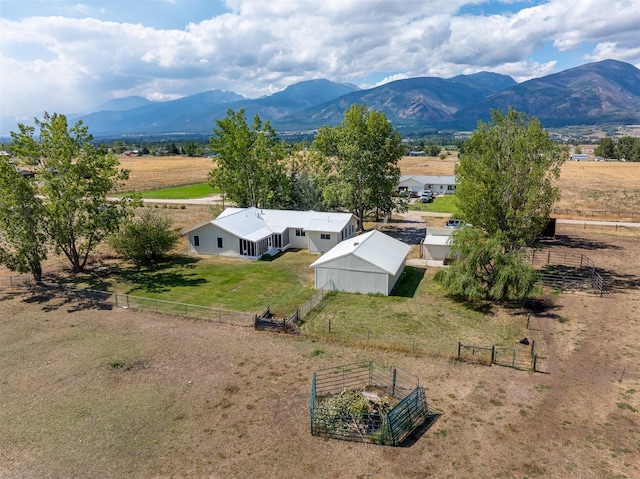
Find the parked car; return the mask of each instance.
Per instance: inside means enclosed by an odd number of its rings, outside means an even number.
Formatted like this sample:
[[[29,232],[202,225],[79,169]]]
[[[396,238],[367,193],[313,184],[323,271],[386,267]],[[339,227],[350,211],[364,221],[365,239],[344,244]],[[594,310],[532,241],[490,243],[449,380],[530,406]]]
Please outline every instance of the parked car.
[[[462,228],[465,224],[463,220],[459,219],[452,218],[447,221],[447,222],[445,226],[446,228],[450,228],[457,229]]]
[[[420,202],[423,203],[427,203],[431,201],[431,196],[429,195],[422,194],[420,197]]]
[[[413,189],[410,193],[410,197],[413,198],[418,198],[419,196],[418,191],[413,191]]]

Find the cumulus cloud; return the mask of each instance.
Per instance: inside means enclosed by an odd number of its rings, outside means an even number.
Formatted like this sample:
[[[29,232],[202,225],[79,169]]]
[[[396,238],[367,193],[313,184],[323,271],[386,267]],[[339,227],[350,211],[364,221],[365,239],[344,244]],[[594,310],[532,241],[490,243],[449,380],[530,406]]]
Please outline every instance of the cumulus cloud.
[[[98,20],[84,4],[76,5],[76,16],[84,11],[84,18],[32,16],[14,20],[0,19],[3,38],[0,47],[1,97],[2,115],[24,116],[49,110],[67,113],[82,111],[116,96],[143,95],[153,100],[169,99],[210,89],[232,90],[251,98],[275,92],[295,82],[319,77],[364,86],[372,72],[386,81],[416,76],[450,76],[481,71],[493,71],[510,75],[519,81],[552,73],[561,65],[553,55],[543,58],[539,52],[552,46],[559,57],[568,52],[575,52],[584,62],[612,58],[640,64],[640,50],[636,36],[640,28],[640,11],[635,0],[583,0],[579,3],[554,0],[517,10],[522,3],[513,4],[513,11],[497,14],[459,14],[468,3],[487,7],[491,2],[456,0],[415,1],[353,0],[298,1],[282,0],[226,0],[227,11],[179,29],[158,29],[136,23]],[[162,2],[149,2],[153,8],[162,9]]]

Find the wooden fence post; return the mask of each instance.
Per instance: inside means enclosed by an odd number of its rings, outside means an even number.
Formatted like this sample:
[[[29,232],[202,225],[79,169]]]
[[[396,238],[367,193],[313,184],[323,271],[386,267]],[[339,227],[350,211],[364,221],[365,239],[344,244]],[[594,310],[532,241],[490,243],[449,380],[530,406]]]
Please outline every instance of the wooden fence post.
[[[457,354],[458,361],[460,358],[461,348],[461,344],[462,343],[458,342],[458,356]]]
[[[491,352],[491,364],[494,364],[495,362],[495,352],[496,350],[495,345],[492,345]]]

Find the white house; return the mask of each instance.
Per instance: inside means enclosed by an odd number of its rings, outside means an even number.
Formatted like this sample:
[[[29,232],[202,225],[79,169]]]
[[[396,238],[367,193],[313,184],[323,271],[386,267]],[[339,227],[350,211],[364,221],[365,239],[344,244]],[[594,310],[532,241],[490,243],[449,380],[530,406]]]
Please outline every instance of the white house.
[[[342,241],[355,236],[356,224],[356,217],[349,213],[260,209],[252,207],[249,208],[227,208],[215,219],[193,227],[183,232],[188,236],[189,253],[258,259],[268,252],[273,253],[291,248],[307,249],[313,253],[325,253]]]
[[[432,227],[427,228],[425,237],[422,243],[422,258],[424,259],[438,261],[443,261],[449,257],[451,237],[451,235],[456,229]]]
[[[579,153],[575,153],[570,156],[571,161],[588,161],[588,155],[586,154]]]
[[[405,191],[409,193],[413,191],[419,194],[426,189],[430,189],[432,193],[436,195],[455,194],[456,188],[456,176],[432,176],[410,175],[401,175],[399,180],[398,189],[400,191]]]
[[[315,270],[315,286],[318,290],[331,281],[334,290],[357,293],[389,295],[404,270],[406,257],[411,247],[379,231],[374,230],[340,243],[324,254],[311,265]]]

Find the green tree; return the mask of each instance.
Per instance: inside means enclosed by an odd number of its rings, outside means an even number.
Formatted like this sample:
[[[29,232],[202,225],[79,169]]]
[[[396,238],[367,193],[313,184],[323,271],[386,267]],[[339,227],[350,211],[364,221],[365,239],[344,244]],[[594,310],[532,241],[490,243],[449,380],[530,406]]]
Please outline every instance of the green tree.
[[[469,300],[504,300],[513,301],[526,299],[532,292],[536,291],[539,277],[535,270],[526,263],[521,253],[510,248],[501,235],[491,236],[477,228],[465,228],[454,232],[450,255],[456,260],[451,262],[450,267],[438,271],[434,278],[451,292]]]
[[[640,139],[630,136],[622,136],[618,141],[615,146],[616,157],[619,159],[625,159],[629,161],[640,161]]]
[[[453,292],[471,298],[481,298],[497,300],[512,300],[525,298],[534,290],[536,273],[523,259],[523,248],[533,244],[546,225],[554,202],[559,198],[559,190],[554,185],[567,152],[565,148],[552,141],[537,119],[511,109],[506,114],[499,110],[492,110],[492,123],[479,122],[477,130],[465,143],[460,161],[455,170],[457,185],[456,193],[457,207],[461,217],[472,226],[454,234],[452,249],[454,259],[450,268],[438,272],[435,277]]]
[[[366,105],[353,105],[344,112],[344,121],[338,126],[321,128],[313,143],[313,148],[323,154],[330,165],[327,184],[324,190],[325,201],[329,206],[346,208],[354,213],[358,219],[358,230],[362,232],[365,213],[374,210],[386,213],[406,209],[406,201],[396,192],[400,174],[398,163],[404,152],[400,135],[381,112],[368,111]]]
[[[46,234],[44,227],[44,207],[38,195],[34,181],[23,177],[7,159],[0,157],[0,264],[7,266],[10,270],[22,273],[31,273],[37,285],[42,283],[42,260],[47,259]]]
[[[503,236],[512,250],[533,244],[546,225],[553,205],[559,197],[560,191],[553,183],[559,178],[561,166],[567,155],[567,150],[552,140],[536,118],[511,109],[506,114],[499,110],[492,110],[492,123],[479,122],[477,129],[464,145],[464,152],[455,168],[457,186],[456,195],[458,210],[465,221],[493,236],[499,234]]]
[[[599,145],[595,148],[594,153],[596,156],[600,156],[607,159],[615,158],[615,144],[613,140],[609,137],[604,137],[600,139]]]
[[[210,140],[210,151],[216,155],[214,159],[216,165],[208,175],[213,188],[220,188],[227,197],[241,207],[282,208],[289,204],[290,178],[286,173],[285,164],[289,149],[278,137],[268,121],[263,123],[257,114],[251,127],[247,124],[243,108],[237,112],[228,110],[226,119],[216,120],[217,125]]]
[[[119,182],[128,178],[128,171],[119,169],[118,159],[103,149],[95,148],[92,143],[93,138],[80,120],[69,129],[66,116],[54,113],[51,117],[46,112],[42,120],[36,119],[36,125],[39,129],[38,142],[34,137],[35,128],[19,124],[19,132],[11,132],[14,149],[19,157],[29,159],[39,165],[38,171],[41,184],[39,192],[43,197],[44,214],[42,221],[46,224],[47,232],[57,254],[63,253],[70,262],[74,272],[83,271],[90,254],[106,236],[118,228],[119,220],[129,214],[135,203],[130,196],[116,201],[107,201],[106,195],[117,188]]]
[[[136,218],[128,218],[123,221],[118,231],[110,237],[109,243],[117,253],[122,255],[126,259],[141,264],[148,265],[159,261],[176,246],[180,238],[180,231],[174,227],[171,218],[161,215],[154,210],[145,210]]]
[[[426,155],[428,156],[432,156],[434,157],[439,155],[441,150],[441,147],[437,145],[431,144],[430,144],[426,146],[424,150]]]
[[[183,152],[186,156],[190,157],[194,157],[199,155],[199,151],[200,149],[198,143],[192,140],[189,140],[185,141],[182,147]]]

